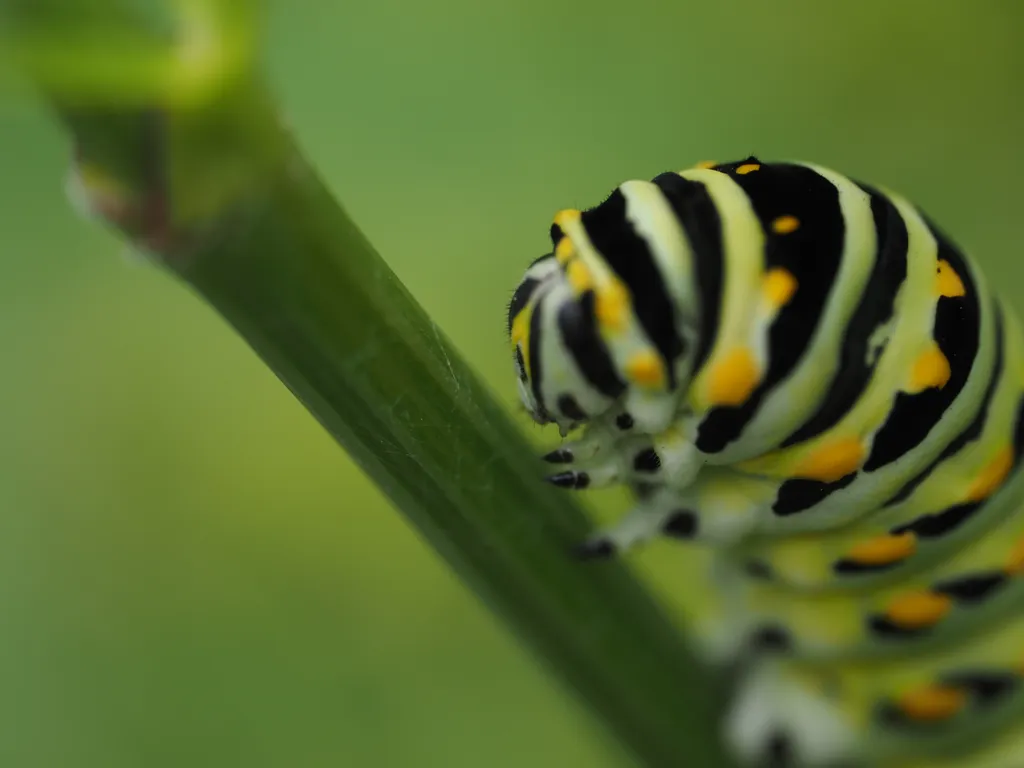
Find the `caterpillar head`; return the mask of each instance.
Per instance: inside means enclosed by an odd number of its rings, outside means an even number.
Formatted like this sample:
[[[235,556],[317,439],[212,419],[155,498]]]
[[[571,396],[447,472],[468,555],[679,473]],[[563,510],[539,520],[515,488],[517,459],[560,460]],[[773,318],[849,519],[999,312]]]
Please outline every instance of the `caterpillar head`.
[[[508,331],[523,405],[538,424],[557,423],[563,435],[582,423],[603,420],[613,422],[617,413],[628,412],[639,431],[653,433],[665,429],[674,417],[679,379],[675,367],[651,341],[637,315],[634,300],[625,282],[609,268],[608,263],[595,253],[584,253],[564,227],[580,229],[583,218],[600,223],[606,204],[588,212],[566,211],[559,214],[551,231],[555,250],[531,263],[511,300],[508,316]],[[582,231],[577,235],[586,243]]]
[[[564,302],[564,276],[553,254],[547,254],[532,262],[514,293],[508,310],[508,330],[521,402],[534,421],[539,424],[557,423],[563,434],[587,418],[579,407],[572,408],[573,393],[584,383],[574,379],[571,366],[567,366],[565,355],[558,355],[557,324],[560,304]]]

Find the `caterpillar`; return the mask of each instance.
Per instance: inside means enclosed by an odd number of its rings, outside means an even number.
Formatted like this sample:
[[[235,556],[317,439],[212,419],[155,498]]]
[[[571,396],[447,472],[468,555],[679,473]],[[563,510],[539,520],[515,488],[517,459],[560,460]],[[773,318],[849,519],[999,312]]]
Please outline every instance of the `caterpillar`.
[[[508,307],[508,332],[521,401],[536,423],[557,425],[564,443],[543,458],[558,469],[547,479],[570,490],[624,484],[633,492],[635,508],[578,546],[584,559],[612,557],[659,536],[713,552],[707,583],[715,599],[693,617],[692,630],[709,662],[734,664],[744,672],[722,730],[737,758],[750,766],[1024,767],[1024,506],[1024,347],[1019,323],[968,256],[919,209],[899,195],[815,165],[747,159],[623,182],[596,208],[559,211],[550,230],[552,250],[530,264]]]

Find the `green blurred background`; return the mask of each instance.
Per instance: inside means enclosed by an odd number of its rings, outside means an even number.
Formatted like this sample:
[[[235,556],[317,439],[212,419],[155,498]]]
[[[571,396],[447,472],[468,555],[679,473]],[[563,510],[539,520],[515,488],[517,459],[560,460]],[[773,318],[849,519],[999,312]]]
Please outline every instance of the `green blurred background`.
[[[0,407],[0,766],[622,766],[630,763],[451,575],[245,346],[192,294],[126,252],[116,238],[72,215],[61,194],[68,146],[39,105],[21,97],[0,106]],[[298,136],[339,196],[394,269],[511,409],[515,391],[503,337],[503,308],[526,263],[544,250],[550,215],[560,207],[594,205],[617,183],[692,164],[747,156],[811,159],[914,197],[971,251],[1018,306],[1024,258],[1021,223],[1024,117],[1024,4],[1012,0],[839,2],[527,0],[505,3],[464,0],[343,2],[277,0],[269,5],[267,67]],[[685,590],[688,568],[670,547],[656,547],[636,562],[672,605]]]

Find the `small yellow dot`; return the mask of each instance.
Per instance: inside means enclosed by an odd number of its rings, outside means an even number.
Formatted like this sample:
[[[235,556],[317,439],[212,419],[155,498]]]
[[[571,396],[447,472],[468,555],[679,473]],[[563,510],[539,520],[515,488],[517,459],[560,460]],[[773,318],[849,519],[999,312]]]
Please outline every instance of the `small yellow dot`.
[[[532,307],[526,307],[516,315],[513,321],[510,336],[511,341],[513,345],[522,343],[527,339]]]
[[[864,459],[864,446],[857,437],[848,437],[834,440],[819,447],[802,460],[792,473],[796,477],[824,482],[834,482],[857,470]]]
[[[863,541],[855,545],[848,551],[846,558],[862,565],[879,566],[897,563],[913,555],[916,550],[916,537],[914,533],[909,531],[901,534],[887,534]]]
[[[554,218],[554,223],[564,230],[568,224],[578,222],[581,217],[581,212],[576,209],[565,209],[558,212]]]
[[[1014,453],[1011,446],[1006,446],[998,452],[994,458],[981,470],[968,491],[967,500],[973,502],[981,501],[996,491],[1001,485],[1013,468],[1014,460]]]
[[[933,626],[943,619],[953,607],[953,600],[946,595],[925,590],[923,591],[905,593],[892,600],[886,607],[885,616],[890,622],[903,629],[923,629]]]
[[[598,289],[596,297],[595,313],[602,328],[608,331],[619,332],[625,328],[627,311],[629,306],[629,296],[624,286],[616,279]]]
[[[697,163],[694,167],[700,169],[711,169],[713,168],[718,164],[714,161],[702,161]]]
[[[664,386],[665,380],[665,368],[659,355],[655,351],[638,352],[631,357],[626,366],[626,373],[630,380],[645,387],[652,388],[659,388]]]
[[[797,288],[797,282],[792,273],[783,268],[773,268],[766,273],[762,285],[763,294],[772,308],[780,308],[789,302]]]
[[[744,175],[760,170],[761,167],[760,164],[752,163],[743,164],[736,168],[736,173],[740,175]]]
[[[951,376],[951,367],[948,359],[935,342],[933,341],[930,347],[916,359],[911,369],[911,376],[909,386],[909,392],[916,393],[931,388],[943,388]]]
[[[579,295],[593,288],[593,279],[591,273],[581,259],[574,259],[567,264],[566,273],[569,282],[577,295]]]
[[[957,714],[966,703],[966,695],[962,690],[945,685],[935,684],[925,686],[906,692],[898,698],[897,705],[907,717],[920,721],[936,721],[945,720]]]
[[[566,264],[572,258],[575,253],[574,247],[570,238],[564,235],[556,245],[555,252],[556,259],[559,264]]]
[[[795,216],[789,215],[785,215],[777,218],[772,222],[772,229],[774,233],[782,235],[791,233],[795,231],[799,228],[800,224],[799,220]]]
[[[939,260],[937,265],[936,284],[935,290],[937,295],[950,298],[964,296],[966,292],[964,285],[960,277],[946,260]]]
[[[723,355],[721,359],[710,369],[707,388],[707,398],[711,405],[739,406],[746,401],[760,380],[760,373],[752,352],[747,347],[738,347]]]
[[[529,349],[529,329],[533,308],[531,305],[521,310],[514,320],[511,332],[511,340],[513,351],[518,347],[522,353]],[[529,355],[525,353],[523,362],[526,373],[528,377],[532,375],[531,366],[531,359]]]

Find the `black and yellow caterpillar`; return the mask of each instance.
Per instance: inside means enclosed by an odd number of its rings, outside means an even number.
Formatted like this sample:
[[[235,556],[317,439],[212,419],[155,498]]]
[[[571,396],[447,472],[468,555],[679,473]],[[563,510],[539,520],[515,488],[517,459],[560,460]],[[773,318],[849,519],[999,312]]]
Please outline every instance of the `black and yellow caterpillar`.
[[[713,607],[696,615],[694,629],[711,660],[742,660],[747,672],[724,729],[738,756],[757,765],[1024,768],[1024,489],[1024,347],[1019,323],[970,260],[923,213],[899,195],[860,183],[820,166],[764,162],[752,157],[623,183],[595,209],[558,212],[551,230],[553,251],[531,263],[509,306],[508,327],[522,401],[536,422],[557,424],[563,437],[582,426],[581,436],[544,457],[562,469],[549,480],[574,489],[626,482],[638,501],[629,515],[580,546],[586,557],[610,556],[659,534],[714,546]]]

